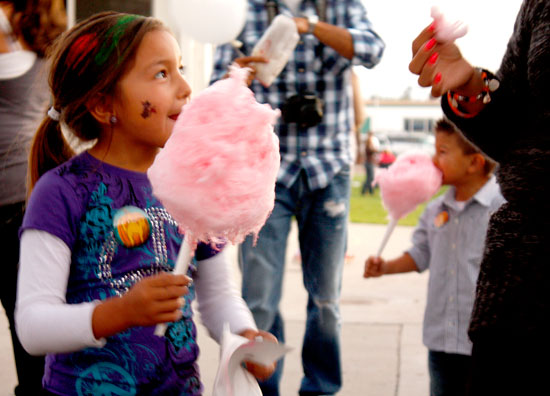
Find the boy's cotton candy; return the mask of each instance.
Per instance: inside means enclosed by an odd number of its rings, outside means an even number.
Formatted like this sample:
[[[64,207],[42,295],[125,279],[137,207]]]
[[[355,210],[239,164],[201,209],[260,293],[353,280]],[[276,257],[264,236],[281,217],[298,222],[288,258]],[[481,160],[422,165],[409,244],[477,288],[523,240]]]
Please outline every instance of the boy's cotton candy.
[[[378,184],[380,188],[383,204],[392,219],[398,220],[413,210],[420,204],[428,200],[437,192],[441,185],[442,181],[442,174],[440,170],[436,168],[428,154],[422,153],[411,153],[401,155],[397,159],[389,168],[379,170],[375,178],[374,182]]]
[[[268,105],[257,103],[252,92],[245,84],[249,70],[232,67],[229,78],[218,81],[195,97],[183,110],[177,120],[172,134],[148,171],[154,194],[178,222],[182,233],[192,233],[195,240],[208,242],[224,238],[234,243],[240,243],[246,235],[258,233],[274,206],[275,183],[280,163],[278,139],[273,132],[273,126],[279,113]]]

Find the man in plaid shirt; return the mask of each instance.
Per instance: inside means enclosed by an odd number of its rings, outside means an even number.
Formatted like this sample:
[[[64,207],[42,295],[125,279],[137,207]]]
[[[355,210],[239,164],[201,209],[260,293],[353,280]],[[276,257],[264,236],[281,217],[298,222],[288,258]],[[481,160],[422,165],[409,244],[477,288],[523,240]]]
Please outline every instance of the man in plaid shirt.
[[[342,272],[346,248],[350,185],[350,169],[351,163],[350,138],[353,125],[353,104],[351,80],[351,65],[361,65],[371,68],[379,62],[384,49],[384,43],[372,29],[360,0],[293,0],[279,1],[249,0],[246,24],[238,39],[243,43],[241,51],[248,55],[270,24],[269,10],[293,17],[300,35],[300,40],[285,68],[269,87],[264,87],[255,79],[250,85],[259,103],[268,103],[274,108],[284,108],[288,98],[310,92],[323,101],[323,113],[320,123],[285,122],[281,118],[275,128],[280,142],[281,164],[276,187],[276,198],[274,210],[261,231],[255,247],[249,237],[241,246],[239,256],[243,275],[242,292],[259,328],[269,331],[284,342],[283,322],[279,309],[285,260],[286,244],[292,216],[297,218],[304,284],[309,295],[306,326],[302,355],[304,374],[299,395],[332,395],[339,391],[342,385],[339,336],[340,330],[339,302]],[[256,57],[241,56],[230,44],[217,47],[212,82],[224,77],[231,62],[252,67],[254,62],[266,60]],[[282,360],[275,374],[261,385],[264,396],[279,395],[278,385],[282,369]]]

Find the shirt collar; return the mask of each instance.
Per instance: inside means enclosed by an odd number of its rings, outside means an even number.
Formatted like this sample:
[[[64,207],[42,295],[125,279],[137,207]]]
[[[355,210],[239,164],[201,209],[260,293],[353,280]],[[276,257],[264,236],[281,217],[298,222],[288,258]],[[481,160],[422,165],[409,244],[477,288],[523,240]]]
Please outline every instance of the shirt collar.
[[[469,205],[471,202],[476,201],[483,206],[488,207],[490,206],[492,199],[495,195],[495,191],[499,189],[495,176],[491,175],[489,179],[468,201],[466,205]],[[443,202],[445,205],[453,209],[457,209],[456,205],[455,192],[455,186],[450,186],[444,197]]]

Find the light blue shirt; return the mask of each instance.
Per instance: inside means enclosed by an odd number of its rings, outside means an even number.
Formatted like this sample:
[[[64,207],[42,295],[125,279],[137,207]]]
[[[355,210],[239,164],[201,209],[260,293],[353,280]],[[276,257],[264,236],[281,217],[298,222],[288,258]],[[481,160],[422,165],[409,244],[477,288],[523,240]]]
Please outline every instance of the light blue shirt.
[[[468,201],[462,209],[455,199],[455,188],[451,187],[447,192],[430,203],[422,215],[412,237],[413,246],[408,252],[415,262],[420,272],[430,268],[427,302],[423,326],[423,341],[427,348],[434,351],[471,355],[472,346],[467,334],[475,296],[475,289],[485,245],[485,239],[490,217],[505,201],[493,175],[484,186]],[[442,221],[445,217],[443,212],[447,212],[447,221]]]

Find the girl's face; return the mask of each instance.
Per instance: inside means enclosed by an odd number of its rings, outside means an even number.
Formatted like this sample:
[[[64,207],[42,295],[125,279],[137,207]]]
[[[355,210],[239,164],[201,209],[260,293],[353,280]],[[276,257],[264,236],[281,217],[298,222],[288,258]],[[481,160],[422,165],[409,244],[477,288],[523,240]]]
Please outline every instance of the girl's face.
[[[171,133],[177,117],[181,111],[182,107],[189,100],[191,89],[182,75],[183,69],[180,50],[176,40],[169,32],[162,30],[154,30],[145,34],[138,48],[133,63],[118,83],[117,90],[114,101],[114,113],[118,120],[115,126],[115,136],[121,139],[128,149],[132,147],[155,148],[163,147]]]

